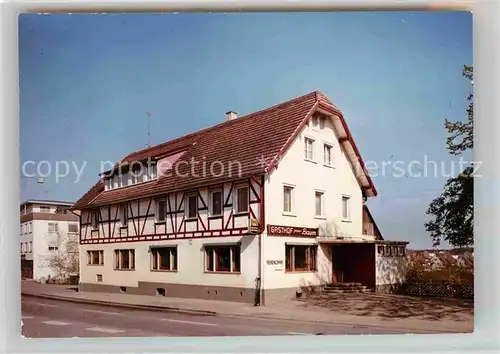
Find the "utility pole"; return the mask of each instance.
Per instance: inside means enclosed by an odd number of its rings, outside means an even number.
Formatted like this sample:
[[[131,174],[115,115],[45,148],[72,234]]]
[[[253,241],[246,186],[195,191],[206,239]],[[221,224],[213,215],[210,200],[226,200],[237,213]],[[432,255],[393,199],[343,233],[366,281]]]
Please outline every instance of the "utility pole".
[[[152,113],[149,111],[146,112],[148,119],[148,149],[151,145],[151,130],[150,132],[151,125]]]

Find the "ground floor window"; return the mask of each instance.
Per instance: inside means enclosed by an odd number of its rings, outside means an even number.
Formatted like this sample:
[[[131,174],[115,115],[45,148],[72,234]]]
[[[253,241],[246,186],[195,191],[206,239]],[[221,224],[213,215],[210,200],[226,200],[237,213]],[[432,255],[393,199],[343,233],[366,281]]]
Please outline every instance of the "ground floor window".
[[[90,265],[103,265],[104,263],[103,250],[90,250],[92,251],[87,251],[87,264]]]
[[[209,272],[240,272],[240,255],[241,250],[240,245],[226,245],[222,246],[205,246],[205,270]]]
[[[115,269],[120,270],[134,270],[135,268],[135,250],[133,249],[124,249],[120,250],[115,250]]]
[[[177,271],[177,247],[157,247],[151,248],[151,255],[152,263],[151,268],[152,270],[167,271]]]
[[[317,245],[286,245],[286,272],[303,271],[317,271]]]

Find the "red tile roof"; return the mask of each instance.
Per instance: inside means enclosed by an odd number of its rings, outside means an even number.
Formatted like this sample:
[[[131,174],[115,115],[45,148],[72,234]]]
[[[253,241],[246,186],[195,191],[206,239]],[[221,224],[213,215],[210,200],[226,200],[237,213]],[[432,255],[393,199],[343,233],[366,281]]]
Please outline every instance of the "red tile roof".
[[[81,209],[133,199],[151,196],[183,189],[218,183],[238,177],[244,178],[266,173],[271,163],[277,165],[277,156],[281,156],[286,150],[289,144],[314,112],[318,106],[327,107],[334,111],[343,119],[342,114],[325,95],[317,91],[251,114],[213,126],[185,136],[133,153],[125,157],[119,164],[167,156],[185,150],[184,154],[172,167],[176,172],[161,176],[155,180],[114,190],[104,191],[104,184],[101,179],[80,199],[75,204],[71,209]],[[376,191],[369,176],[367,176],[372,194],[376,196]],[[188,164],[192,158],[198,161],[194,168]],[[214,164],[213,174],[210,171],[210,165],[215,161],[221,161]],[[351,136],[348,141],[355,147]],[[237,162],[242,168],[239,174]]]

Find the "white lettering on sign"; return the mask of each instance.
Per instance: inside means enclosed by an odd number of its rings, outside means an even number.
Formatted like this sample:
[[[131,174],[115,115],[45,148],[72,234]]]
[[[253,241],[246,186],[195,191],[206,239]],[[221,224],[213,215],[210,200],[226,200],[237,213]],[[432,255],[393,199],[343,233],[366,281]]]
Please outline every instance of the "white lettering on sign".
[[[318,229],[301,227],[290,227],[286,226],[268,225],[268,233],[272,235],[276,235],[299,236],[303,236],[314,237],[318,235]]]

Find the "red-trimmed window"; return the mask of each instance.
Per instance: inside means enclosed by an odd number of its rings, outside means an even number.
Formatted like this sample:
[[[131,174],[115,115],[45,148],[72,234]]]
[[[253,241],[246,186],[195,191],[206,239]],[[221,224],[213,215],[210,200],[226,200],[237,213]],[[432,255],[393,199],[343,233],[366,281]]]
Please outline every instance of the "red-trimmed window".
[[[286,245],[286,272],[308,272],[317,270],[317,245]]]

